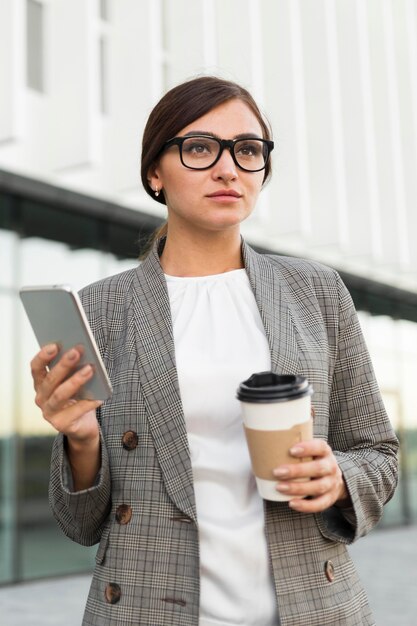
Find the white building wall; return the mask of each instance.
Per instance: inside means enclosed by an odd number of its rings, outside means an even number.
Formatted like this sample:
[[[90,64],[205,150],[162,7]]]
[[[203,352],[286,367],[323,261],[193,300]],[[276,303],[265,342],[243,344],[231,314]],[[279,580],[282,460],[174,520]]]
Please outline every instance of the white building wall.
[[[140,137],[150,108],[165,90],[182,80],[201,73],[214,73],[242,83],[252,91],[273,124],[275,142],[273,179],[264,193],[257,212],[244,226],[244,235],[253,242],[285,252],[312,257],[345,269],[417,291],[417,31],[417,0],[177,0],[108,0],[108,19],[101,19],[99,0],[30,0],[44,7],[44,92],[27,88],[26,67],[26,0],[2,0],[0,7],[0,167],[163,216],[165,210],[142,192],[139,180]]]

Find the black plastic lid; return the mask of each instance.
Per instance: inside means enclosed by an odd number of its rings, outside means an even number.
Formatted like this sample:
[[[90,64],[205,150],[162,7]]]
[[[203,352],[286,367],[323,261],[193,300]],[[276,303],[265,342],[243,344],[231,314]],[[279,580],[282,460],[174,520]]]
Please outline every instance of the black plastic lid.
[[[277,402],[297,399],[307,395],[312,395],[313,391],[311,386],[305,377],[297,375],[279,375],[269,371],[251,374],[250,378],[241,383],[237,391],[237,397],[240,401],[257,403],[268,402]]]

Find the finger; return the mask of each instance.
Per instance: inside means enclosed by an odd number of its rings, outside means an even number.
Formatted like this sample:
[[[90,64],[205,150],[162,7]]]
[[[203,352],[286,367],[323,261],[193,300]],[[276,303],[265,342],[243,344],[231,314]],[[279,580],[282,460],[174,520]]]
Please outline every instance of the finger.
[[[44,404],[60,384],[68,378],[76,366],[81,356],[79,351],[73,348],[64,354],[44,378],[41,385],[37,389],[36,403],[40,406]]]
[[[290,451],[291,456],[298,458],[307,457],[319,457],[328,455],[332,453],[332,450],[325,440],[315,438],[307,441],[299,442],[291,447]]]
[[[35,356],[32,360],[30,364],[33,381],[35,390],[38,388],[46,376],[47,374],[47,367],[51,361],[56,355],[58,351],[58,348],[56,344],[48,344],[41,349]]]
[[[286,479],[309,477],[320,477],[332,472],[337,465],[332,449],[324,440],[316,439],[298,443],[289,450],[291,455],[301,463],[291,463],[279,466],[273,470],[273,474],[279,479]]]
[[[81,418],[91,411],[95,411],[98,407],[102,405],[102,401],[85,400],[81,400],[68,404],[68,406],[58,413],[54,414],[51,418],[46,420],[58,431],[68,436],[79,434],[78,433],[82,424],[80,418]]]
[[[285,481],[306,478],[321,478],[332,474],[337,471],[337,462],[333,455],[328,456],[311,461],[296,463],[280,466],[273,470],[273,474],[277,479]]]
[[[85,383],[92,378],[94,372],[91,365],[86,365],[69,378],[55,388],[44,404],[43,409],[45,417],[52,416],[59,411],[67,407],[70,402],[77,394]]]
[[[324,478],[309,480],[303,480],[302,482],[292,481],[281,482],[277,483],[276,488],[279,492],[290,496],[307,497],[305,496],[316,497],[321,496],[332,491],[336,484],[336,478],[332,476]]]
[[[331,507],[334,503],[333,495],[331,494],[325,494],[316,498],[310,499],[295,498],[289,501],[289,507],[294,510],[301,513],[316,513],[321,512]]]

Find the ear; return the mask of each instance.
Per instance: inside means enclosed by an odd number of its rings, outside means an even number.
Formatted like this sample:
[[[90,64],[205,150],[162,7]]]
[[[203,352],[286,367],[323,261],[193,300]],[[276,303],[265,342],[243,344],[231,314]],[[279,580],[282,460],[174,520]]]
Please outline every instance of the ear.
[[[149,168],[147,174],[147,179],[148,183],[153,190],[159,189],[159,191],[162,189],[163,185],[160,171],[158,166],[159,165],[155,164]]]

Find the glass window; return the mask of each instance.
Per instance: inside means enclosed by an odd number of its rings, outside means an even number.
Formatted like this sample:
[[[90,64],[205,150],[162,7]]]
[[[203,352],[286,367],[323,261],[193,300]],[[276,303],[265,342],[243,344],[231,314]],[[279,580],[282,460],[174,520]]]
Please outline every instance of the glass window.
[[[43,16],[44,9],[43,5],[35,0],[27,0],[27,51],[26,55],[27,65],[27,83],[29,87],[40,92],[44,92],[44,14]]]
[[[2,354],[0,361],[0,500],[0,583],[9,581],[16,578],[16,517],[16,438],[14,431],[15,401],[17,367],[13,349],[13,339],[15,335],[14,318],[14,298],[9,294],[0,293],[0,303],[1,319],[0,330],[0,343]]]
[[[112,275],[117,274],[130,269],[138,267],[140,261],[133,259],[123,259],[125,260],[117,259],[113,254],[104,254],[102,261],[103,277]]]
[[[0,194],[0,345],[3,357],[0,364],[0,584],[45,576],[91,571],[97,547],[85,548],[67,539],[57,525],[49,509],[48,490],[50,458],[55,432],[43,418],[39,409],[34,402],[34,393],[29,362],[38,349],[36,340],[17,293],[18,288],[23,285],[67,283],[78,289],[101,278],[137,266],[137,260],[120,259],[110,253],[103,253],[98,249],[110,244],[124,252],[134,253],[136,236],[129,228],[100,222],[92,216],[68,212],[27,200],[19,201],[19,210],[14,212],[11,199]],[[25,237],[20,237],[12,229],[16,227]],[[57,242],[62,236],[67,243]]]
[[[400,320],[395,320],[387,316],[372,316],[360,311],[359,315],[388,414],[400,440],[400,475],[399,484],[393,499],[385,506],[383,521],[384,525],[403,523],[417,519],[417,406],[413,398],[415,383],[417,376],[417,323]]]
[[[17,243],[17,236],[12,231],[0,230],[0,289],[5,288],[13,288],[15,279],[14,275],[16,267],[15,254]]]
[[[15,384],[14,381],[17,374],[19,374],[15,353],[13,347],[13,339],[16,334],[15,324],[16,304],[15,298],[10,294],[4,294],[0,292],[0,309],[1,313],[0,336],[1,355],[0,364],[0,437],[8,437],[13,433],[14,427],[14,400],[13,393]]]
[[[99,252],[87,249],[71,250],[67,245],[35,237],[22,240],[21,247],[21,276],[20,281],[22,285],[35,285],[68,284],[77,289],[82,286],[100,278],[101,256]]]
[[[19,551],[18,555],[19,579],[26,579],[85,571],[92,568],[96,547],[88,549],[73,543],[63,535],[52,516],[48,502],[49,469],[52,444],[56,433],[43,418],[39,409],[34,402],[34,393],[29,363],[38,348],[33,332],[21,304],[14,318],[17,328],[17,338],[13,348],[17,358],[16,377],[18,381],[19,394],[16,399],[14,428],[19,440],[19,475],[18,530]],[[86,283],[95,281],[100,277],[101,253],[84,249],[72,251],[66,244],[35,238],[20,241],[20,280],[22,284],[42,284],[69,283],[77,289]]]
[[[3,357],[0,365],[0,583],[40,577],[87,571],[92,569],[96,545],[88,549],[72,542],[63,535],[52,516],[48,503],[48,490],[50,455],[55,432],[44,419],[33,401],[34,393],[29,367],[30,359],[39,348],[16,292],[21,285],[67,283],[78,289],[99,279],[138,266],[138,260],[116,257],[135,255],[136,237],[131,228],[112,222],[101,223],[93,214],[84,215],[26,200],[19,203],[19,211],[14,212],[11,201],[0,195],[0,345]],[[400,483],[395,495],[385,510],[383,524],[402,523],[417,519],[417,405],[414,400],[414,389],[417,376],[417,324],[359,313],[361,321],[387,408],[402,443]],[[26,238],[19,238],[11,229],[15,227]],[[99,249],[110,249],[113,253],[102,253]],[[21,222],[15,224],[16,214]]]
[[[27,579],[85,571],[92,569],[97,546],[86,548],[71,541],[61,531],[52,515],[48,501],[48,488],[51,450],[53,445],[54,435],[42,435],[35,432],[26,432],[21,441],[20,468],[20,488],[21,498],[19,504],[19,518],[20,578]],[[39,414],[38,421],[42,420]]]

